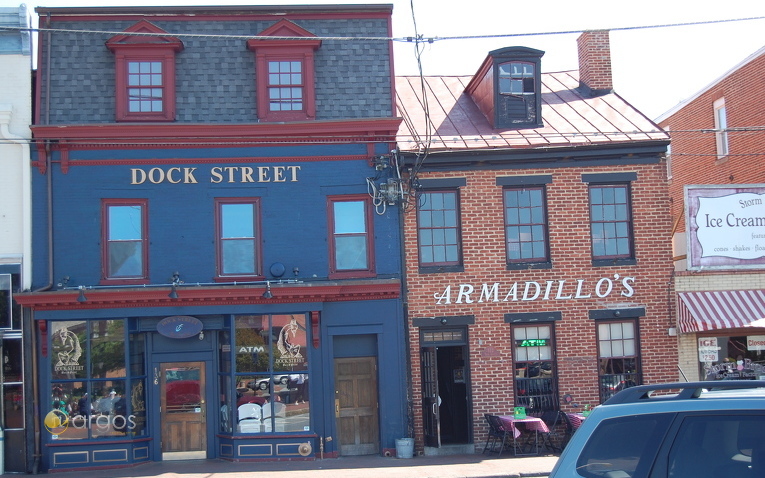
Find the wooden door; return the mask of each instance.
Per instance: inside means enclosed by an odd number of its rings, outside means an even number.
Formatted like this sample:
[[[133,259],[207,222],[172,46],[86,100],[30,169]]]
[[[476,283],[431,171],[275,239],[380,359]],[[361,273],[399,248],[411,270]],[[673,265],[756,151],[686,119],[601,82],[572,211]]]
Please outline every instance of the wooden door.
[[[161,363],[161,426],[163,459],[175,459],[206,458],[206,425],[205,374],[205,362],[200,362]]]
[[[425,446],[440,448],[440,430],[438,376],[436,347],[422,347],[421,352],[422,394],[422,408],[424,431],[424,440]]]
[[[355,357],[353,358],[336,358],[334,362],[336,399],[335,406],[340,454],[345,456],[354,455],[366,455],[380,453],[379,435],[377,373],[376,357]]]

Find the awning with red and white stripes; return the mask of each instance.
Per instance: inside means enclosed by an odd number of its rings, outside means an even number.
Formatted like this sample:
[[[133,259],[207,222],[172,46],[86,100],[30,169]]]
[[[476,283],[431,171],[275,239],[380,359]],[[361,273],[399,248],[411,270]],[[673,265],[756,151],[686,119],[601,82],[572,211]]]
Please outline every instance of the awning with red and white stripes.
[[[684,292],[678,293],[678,324],[682,333],[744,327],[765,327],[765,290],[729,290],[722,291]]]

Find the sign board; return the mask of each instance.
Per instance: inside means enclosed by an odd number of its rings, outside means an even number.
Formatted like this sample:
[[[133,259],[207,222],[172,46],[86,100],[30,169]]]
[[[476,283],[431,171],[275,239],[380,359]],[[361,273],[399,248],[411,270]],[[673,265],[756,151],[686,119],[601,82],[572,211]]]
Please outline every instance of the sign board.
[[[747,350],[752,351],[761,351],[765,350],[765,335],[760,335],[758,336],[747,336]]]
[[[203,323],[197,318],[189,316],[171,316],[160,320],[157,326],[157,331],[165,337],[177,339],[188,338],[198,334],[203,330]]]
[[[687,253],[689,270],[717,269],[765,268],[765,185],[686,185],[685,190]]]
[[[716,337],[707,337],[705,338],[699,338],[698,343],[699,361],[703,363],[710,362],[719,362],[719,354],[720,348]]]

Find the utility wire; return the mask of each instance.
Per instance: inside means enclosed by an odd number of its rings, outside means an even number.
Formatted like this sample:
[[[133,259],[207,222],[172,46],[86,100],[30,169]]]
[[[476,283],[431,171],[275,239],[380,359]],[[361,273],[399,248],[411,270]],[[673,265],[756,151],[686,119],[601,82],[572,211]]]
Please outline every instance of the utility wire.
[[[237,138],[218,137],[212,136],[194,138],[180,137],[175,138],[167,137],[157,138],[157,141],[147,141],[145,137],[125,137],[117,141],[112,137],[97,137],[77,139],[66,139],[66,146],[93,145],[103,146],[112,145],[152,146],[175,145],[250,145],[292,143],[303,143],[307,144],[328,143],[335,141],[348,142],[348,136],[343,135],[331,136],[297,136],[281,135],[277,137],[270,137],[249,139],[245,137]],[[660,134],[662,130],[655,129],[646,131],[583,131],[567,133],[559,132],[541,133],[537,130],[529,130],[533,136],[541,135],[547,138],[591,137],[625,136]],[[663,131],[671,136],[683,136],[686,140],[692,133],[698,137],[725,132],[730,134],[743,133],[759,133],[765,131],[765,126],[749,126],[745,127],[731,127],[723,130],[706,128]],[[395,141],[423,144],[417,140],[418,136],[397,133]],[[460,142],[466,139],[482,138],[486,135],[472,135],[468,137],[460,137],[438,140],[443,143]],[[391,139],[363,139],[357,141],[365,144],[370,142],[383,143],[390,143]],[[513,130],[507,135],[500,133],[494,133],[488,138],[498,139],[504,136],[516,136],[520,134]],[[46,139],[21,138],[28,143],[44,142]],[[0,144],[17,144],[17,142],[0,138]]]
[[[426,37],[415,32],[415,36],[395,37],[361,36],[325,36],[303,37],[243,35],[225,34],[176,33],[166,32],[162,34],[144,32],[128,32],[132,36],[147,36],[151,37],[164,36],[198,38],[245,39],[280,40],[324,40],[347,41],[388,41],[416,43],[433,43],[437,41],[503,38],[534,36],[565,35],[595,30],[623,31],[707,25],[765,19],[765,15],[742,18],[650,25],[643,25],[623,27],[600,28],[596,29],[537,32],[476,35],[440,36]],[[123,31],[42,28],[0,26],[0,31],[24,31],[28,32],[77,33],[121,35],[127,33]]]

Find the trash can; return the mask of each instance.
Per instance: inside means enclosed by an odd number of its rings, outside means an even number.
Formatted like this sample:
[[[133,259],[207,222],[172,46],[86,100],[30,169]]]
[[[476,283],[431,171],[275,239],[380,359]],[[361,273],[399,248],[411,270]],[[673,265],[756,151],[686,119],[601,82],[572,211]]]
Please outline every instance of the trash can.
[[[403,438],[401,439],[396,439],[396,454],[398,458],[402,458],[407,459],[413,458],[414,438]]]

